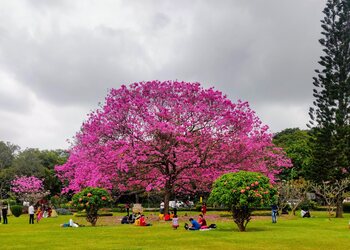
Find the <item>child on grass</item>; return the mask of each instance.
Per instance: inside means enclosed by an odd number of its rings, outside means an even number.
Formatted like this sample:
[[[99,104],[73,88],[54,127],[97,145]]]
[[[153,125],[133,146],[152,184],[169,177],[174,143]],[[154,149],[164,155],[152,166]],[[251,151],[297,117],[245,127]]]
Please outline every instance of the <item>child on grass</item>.
[[[175,214],[172,220],[172,226],[174,230],[178,228],[179,226],[177,214],[176,216]]]

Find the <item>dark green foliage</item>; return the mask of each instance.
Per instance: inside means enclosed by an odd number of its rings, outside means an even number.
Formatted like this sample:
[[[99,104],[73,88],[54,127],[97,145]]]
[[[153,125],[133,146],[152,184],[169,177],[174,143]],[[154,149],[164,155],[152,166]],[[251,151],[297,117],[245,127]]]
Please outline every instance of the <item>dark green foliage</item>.
[[[13,169],[11,169],[12,164],[15,158],[15,153],[19,150],[19,146],[12,144],[8,142],[4,142],[0,141],[0,199],[3,199],[8,198],[8,193],[10,190],[10,181],[13,179],[14,173]]]
[[[316,75],[313,82],[314,86],[313,95],[315,99],[309,113],[310,114],[313,137],[313,161],[308,170],[306,176],[316,182],[329,181],[333,182],[347,177],[350,172],[350,64],[350,0],[328,0],[323,11],[324,17],[321,21],[322,33],[323,37],[319,41],[323,49],[324,54],[320,58],[319,64],[321,65],[320,69],[316,70]],[[338,197],[337,208],[337,217],[341,217],[342,209],[342,197]]]
[[[63,208],[58,208],[56,209],[55,209],[58,215],[72,215],[73,214],[70,210]]]
[[[212,191],[208,200],[209,203],[217,203],[228,207],[232,213],[234,221],[237,225],[240,231],[245,231],[246,226],[251,219],[251,214],[254,209],[263,206],[269,206],[277,202],[277,190],[270,184],[270,180],[265,176],[259,173],[242,171],[225,174],[220,177],[214,182]]]
[[[16,145],[6,142],[0,141],[0,169],[3,169],[11,166],[13,161],[15,157],[15,152],[19,150],[19,147]]]
[[[77,208],[79,210],[85,210],[86,212],[86,220],[92,224],[92,226],[95,226],[98,218],[98,210],[101,208],[109,206],[111,203],[111,198],[109,194],[105,189],[99,188],[88,187],[73,196],[72,200],[73,206]]]
[[[350,109],[350,0],[328,0],[325,8],[323,12],[325,16],[321,21],[323,30],[322,35],[324,37],[319,40],[323,48],[324,54],[319,62],[321,66],[321,70],[316,70],[317,75],[314,79],[314,107],[310,108],[311,125],[315,126],[312,131],[314,136],[313,159],[313,164],[310,166],[308,174],[314,181],[333,180],[344,178],[345,171],[350,172],[350,117],[349,113]]]
[[[350,213],[350,202],[345,202],[347,203],[343,203],[343,211],[347,213]]]
[[[55,165],[62,165],[67,161],[68,153],[63,150],[42,150],[29,148],[22,151],[20,151],[18,146],[0,141],[0,199],[7,198],[10,190],[10,183],[16,176],[33,176],[44,179],[44,186],[45,190],[49,190],[52,195],[59,194],[61,191],[62,185],[56,176],[54,169]]]
[[[19,205],[12,205],[14,206],[10,206],[11,211],[14,216],[17,217],[18,217],[22,214],[23,206]]]
[[[279,179],[285,180],[296,179],[300,177],[305,177],[305,171],[311,163],[312,153],[310,142],[311,136],[309,131],[305,130],[301,130],[298,128],[289,128],[275,134],[273,138],[273,143],[277,146],[283,148],[287,155],[291,159],[293,167],[289,168],[284,168],[282,172],[279,175]]]

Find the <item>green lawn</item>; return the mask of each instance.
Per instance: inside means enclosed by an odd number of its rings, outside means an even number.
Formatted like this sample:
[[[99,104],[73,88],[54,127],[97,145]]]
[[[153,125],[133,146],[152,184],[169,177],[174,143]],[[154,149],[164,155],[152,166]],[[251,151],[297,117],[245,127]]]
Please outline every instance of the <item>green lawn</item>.
[[[186,231],[181,226],[178,230],[172,230],[170,222],[156,221],[156,215],[148,214],[149,219],[154,226],[148,227],[138,227],[131,225],[121,225],[119,220],[122,216],[104,217],[100,218],[96,227],[89,226],[78,228],[60,228],[60,224],[68,221],[70,217],[87,225],[84,218],[77,218],[70,216],[60,216],[56,218],[41,219],[40,224],[28,225],[28,215],[23,215],[19,218],[9,217],[9,225],[0,224],[0,239],[1,249],[202,249],[279,249],[349,249],[350,243],[350,232],[348,224],[350,218],[349,214],[345,214],[345,218],[328,220],[325,212],[312,212],[313,218],[307,218],[303,219],[298,217],[286,216],[279,219],[277,224],[272,224],[269,217],[255,217],[248,225],[247,232],[238,232],[234,223],[227,217],[220,217],[218,212],[211,212],[208,216],[209,223],[216,223],[219,228],[209,231]],[[187,215],[180,214],[180,222],[182,226],[191,214],[197,217],[198,213],[193,212]]]

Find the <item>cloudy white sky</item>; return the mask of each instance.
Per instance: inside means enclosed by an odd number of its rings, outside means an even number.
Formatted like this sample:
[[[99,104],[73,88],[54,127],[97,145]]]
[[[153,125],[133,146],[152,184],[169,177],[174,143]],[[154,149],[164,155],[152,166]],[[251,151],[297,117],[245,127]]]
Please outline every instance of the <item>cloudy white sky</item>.
[[[308,120],[308,109],[312,101],[312,79],[321,51],[318,41],[321,32],[320,21],[326,0],[192,0],[175,1],[169,0],[80,0],[0,0],[0,140],[15,143],[23,148],[32,147],[43,149],[68,148],[67,140],[72,138],[90,112],[98,107],[98,103],[103,101],[108,89],[144,80],[179,80],[200,82],[206,87],[212,86],[228,95],[233,102],[239,99],[248,101],[261,119],[273,132],[292,127],[304,128]]]

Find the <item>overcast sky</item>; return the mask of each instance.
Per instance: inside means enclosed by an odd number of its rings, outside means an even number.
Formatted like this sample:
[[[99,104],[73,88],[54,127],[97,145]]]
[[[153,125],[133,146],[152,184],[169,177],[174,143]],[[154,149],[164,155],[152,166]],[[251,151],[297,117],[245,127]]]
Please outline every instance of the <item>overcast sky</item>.
[[[259,117],[274,132],[293,127],[305,128],[308,121],[308,109],[312,102],[312,79],[321,51],[318,41],[321,32],[320,23],[325,0],[192,0],[177,1],[119,0],[89,0],[51,0],[0,0],[0,140],[9,141],[24,148],[29,147],[44,149],[69,148],[67,141],[73,137],[89,113],[98,107],[98,103],[103,101],[109,89],[139,81],[154,80],[177,80],[201,82],[204,87],[214,87],[226,94],[234,103],[238,99],[248,101]]]

